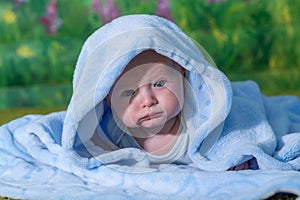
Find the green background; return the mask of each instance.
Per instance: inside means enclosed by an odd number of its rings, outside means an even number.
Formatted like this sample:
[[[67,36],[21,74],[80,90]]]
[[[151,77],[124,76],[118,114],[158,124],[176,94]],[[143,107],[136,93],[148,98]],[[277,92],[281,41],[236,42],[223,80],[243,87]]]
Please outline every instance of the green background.
[[[257,81],[265,95],[295,94],[300,96],[300,11],[300,0],[225,0],[218,3],[211,3],[207,0],[169,0],[172,20],[177,24],[191,37],[203,46],[214,60],[218,67],[233,81],[252,79]],[[43,25],[39,22],[41,16],[45,15],[45,10],[50,0],[29,0],[21,4],[18,8],[14,7],[12,0],[0,0],[0,124],[27,113],[46,113],[66,108],[72,93],[71,83],[74,69],[81,47],[88,36],[102,25],[100,15],[93,10],[91,0],[57,0],[58,17],[62,23],[55,34],[47,34]],[[156,14],[158,0],[114,0],[120,15],[139,13]]]

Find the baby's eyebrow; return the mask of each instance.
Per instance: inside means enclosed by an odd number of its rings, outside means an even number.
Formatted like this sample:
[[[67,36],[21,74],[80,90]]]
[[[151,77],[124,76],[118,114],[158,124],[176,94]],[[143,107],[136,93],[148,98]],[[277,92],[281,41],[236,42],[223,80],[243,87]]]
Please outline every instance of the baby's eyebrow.
[[[127,76],[125,80],[124,78],[123,80],[121,76],[119,80],[118,79],[113,89],[117,90],[121,90],[132,89],[134,90],[138,88],[141,83],[141,80],[134,79],[134,77],[127,79],[128,78]],[[170,70],[177,70],[172,67],[168,66],[169,67],[162,67],[158,68],[149,75],[148,76],[146,79],[147,82],[146,83],[142,83],[143,85],[148,83],[149,84],[158,80],[157,79],[164,77],[166,78],[170,76]],[[174,64],[173,62],[172,64]]]
[[[137,85],[128,83],[123,83],[125,84],[122,83],[120,84],[118,84],[114,86],[115,87],[111,89],[113,90],[120,91],[122,91],[130,89],[135,90],[137,87]]]

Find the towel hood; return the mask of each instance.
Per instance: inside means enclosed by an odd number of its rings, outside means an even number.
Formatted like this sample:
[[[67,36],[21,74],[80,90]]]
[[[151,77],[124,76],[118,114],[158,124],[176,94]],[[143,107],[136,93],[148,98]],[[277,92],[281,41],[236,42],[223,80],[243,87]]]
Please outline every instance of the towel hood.
[[[198,152],[199,159],[207,153],[213,144],[219,137],[225,119],[230,111],[232,94],[231,89],[231,84],[224,74],[216,68],[206,52],[190,38],[176,25],[172,22],[158,16],[138,14],[134,15],[122,16],[103,26],[94,32],[85,42],[80,53],[76,66],[73,79],[73,94],[65,118],[62,137],[62,144],[65,149],[69,150],[72,155],[76,157],[84,163],[87,159],[90,161],[96,158],[84,158],[76,153],[75,147],[90,140],[96,128],[108,111],[103,102],[104,99],[113,85],[128,63],[137,55],[143,51],[148,50],[153,50],[160,54],[169,58],[181,65],[187,71],[186,78],[189,85],[189,92],[185,95],[186,113],[189,117],[187,127],[193,127],[195,134],[189,146],[189,152]]]

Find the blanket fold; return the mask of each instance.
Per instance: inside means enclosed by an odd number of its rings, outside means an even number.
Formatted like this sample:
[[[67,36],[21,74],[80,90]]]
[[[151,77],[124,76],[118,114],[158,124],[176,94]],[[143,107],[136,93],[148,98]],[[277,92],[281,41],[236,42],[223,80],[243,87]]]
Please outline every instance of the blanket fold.
[[[57,112],[46,115],[27,115],[0,126],[0,196],[30,199],[97,199],[101,198],[136,199],[186,199],[259,199],[266,198],[278,192],[289,192],[300,196],[300,99],[294,96],[284,96],[268,97],[262,94],[257,84],[253,81],[235,82],[231,83],[223,73],[215,67],[213,62],[203,48],[196,44],[171,21],[152,15],[128,15],[116,19],[100,28],[91,35],[84,44],[76,64],[73,81],[73,94],[66,111]],[[110,108],[105,99],[113,85],[130,61],[136,56],[145,50],[152,50],[176,62],[185,69],[185,103],[182,112],[189,138],[186,156],[191,160],[190,164],[167,163],[154,165],[150,160],[147,153],[141,149],[133,147],[120,147],[120,139],[124,131],[114,119]],[[226,171],[230,169],[249,160],[251,169],[243,171]],[[102,145],[96,145],[93,141],[94,134],[98,136]]]

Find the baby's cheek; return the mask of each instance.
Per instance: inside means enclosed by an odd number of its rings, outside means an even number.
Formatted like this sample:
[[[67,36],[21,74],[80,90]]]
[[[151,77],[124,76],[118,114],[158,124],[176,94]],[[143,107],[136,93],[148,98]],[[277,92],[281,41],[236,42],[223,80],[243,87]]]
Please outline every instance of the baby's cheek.
[[[171,91],[168,92],[168,97],[167,97],[171,102],[169,103],[172,103],[173,105],[177,104],[175,105],[180,106],[183,102],[183,94],[181,94],[181,93],[177,91],[177,93],[175,93]]]
[[[166,106],[167,112],[169,112],[169,114],[174,115],[178,114],[181,110],[183,106],[183,98],[182,98],[179,96],[177,96],[172,93],[169,97],[170,101],[169,100]]]
[[[113,101],[112,103],[115,113],[117,113],[118,117],[119,117],[123,116],[128,106],[128,103],[126,101],[122,101],[121,100],[117,101]]]
[[[125,124],[125,121],[127,125],[131,125],[132,124],[135,122],[136,114],[137,113],[133,108],[129,107],[124,111],[123,116],[123,120]]]

